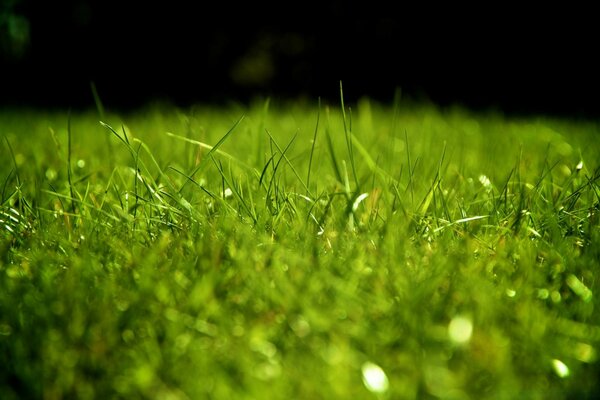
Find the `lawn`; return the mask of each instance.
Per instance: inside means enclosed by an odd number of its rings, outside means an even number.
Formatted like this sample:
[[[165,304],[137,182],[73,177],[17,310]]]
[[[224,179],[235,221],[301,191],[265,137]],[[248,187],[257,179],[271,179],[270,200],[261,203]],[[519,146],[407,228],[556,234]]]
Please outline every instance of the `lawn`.
[[[501,114],[402,102],[387,105],[363,99],[354,104],[260,101],[247,105],[177,107],[161,105],[126,113],[0,110],[0,398],[313,399],[592,399],[600,395],[598,353],[600,329],[598,266],[600,262],[600,126],[595,122],[539,117],[505,117]]]

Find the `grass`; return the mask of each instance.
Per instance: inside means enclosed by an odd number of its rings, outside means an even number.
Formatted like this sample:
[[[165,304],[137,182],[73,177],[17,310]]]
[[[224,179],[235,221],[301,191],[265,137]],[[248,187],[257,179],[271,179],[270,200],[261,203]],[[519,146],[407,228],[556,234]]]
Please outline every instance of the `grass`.
[[[87,398],[236,399],[276,398],[537,399],[592,398],[599,395],[597,350],[600,343],[599,285],[600,235],[600,150],[597,123],[546,118],[513,118],[397,102],[392,108],[364,99],[353,105],[258,102],[250,106],[176,108],[161,106],[123,115],[26,111],[0,111],[0,185],[0,398]]]

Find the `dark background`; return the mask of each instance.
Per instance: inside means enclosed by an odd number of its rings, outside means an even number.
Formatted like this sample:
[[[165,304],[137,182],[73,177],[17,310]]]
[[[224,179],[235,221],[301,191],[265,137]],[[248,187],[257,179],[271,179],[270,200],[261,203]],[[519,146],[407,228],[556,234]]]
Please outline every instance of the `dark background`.
[[[434,4],[396,3],[388,5],[365,1],[357,3],[330,0],[263,3],[169,1],[165,2],[79,1],[0,0],[0,105],[86,108],[94,105],[90,82],[94,82],[105,107],[123,109],[137,107],[159,99],[185,106],[197,102],[245,101],[257,96],[323,98],[337,100],[340,80],[344,82],[345,94],[349,101],[364,95],[386,102],[392,100],[396,88],[401,88],[404,96],[444,105],[459,104],[478,109],[498,109],[508,113],[527,114],[537,113],[589,117],[600,117],[597,31],[592,10],[545,7],[531,10],[487,3],[485,8],[474,6],[462,9]]]

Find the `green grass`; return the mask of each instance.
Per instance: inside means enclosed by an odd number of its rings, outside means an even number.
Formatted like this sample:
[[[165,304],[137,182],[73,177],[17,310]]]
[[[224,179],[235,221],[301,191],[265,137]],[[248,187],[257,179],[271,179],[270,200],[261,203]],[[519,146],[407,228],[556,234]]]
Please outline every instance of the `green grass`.
[[[0,221],[0,398],[319,399],[342,398],[409,399],[536,399],[591,398],[598,395],[600,328],[598,267],[600,260],[600,149],[597,123],[546,118],[505,118],[498,114],[399,103],[388,107],[364,99],[355,104],[278,104],[266,102],[222,108],[196,107],[186,110],[163,106],[120,115],[76,112],[0,111]]]

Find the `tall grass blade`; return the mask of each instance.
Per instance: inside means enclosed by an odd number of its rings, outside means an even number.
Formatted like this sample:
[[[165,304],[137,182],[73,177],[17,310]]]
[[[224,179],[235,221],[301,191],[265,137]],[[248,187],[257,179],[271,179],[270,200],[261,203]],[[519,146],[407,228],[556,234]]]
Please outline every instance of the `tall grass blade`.
[[[359,191],[360,190],[360,186],[357,175],[353,151],[352,138],[351,140],[352,132],[352,124],[351,115],[349,120],[347,120],[344,99],[342,81],[340,81],[340,97],[342,112],[344,130],[347,148],[354,179],[356,186],[356,190]],[[351,114],[351,108],[350,110],[350,116]]]
[[[314,152],[316,144],[319,125],[321,105],[321,100],[319,97],[318,101],[317,118],[313,137],[310,154],[308,168],[306,184],[307,188],[311,187],[310,186],[310,182],[311,170]],[[307,193],[308,195],[308,190]]]
[[[4,136],[5,141],[9,150],[14,167],[15,175],[17,186],[17,187],[21,187],[21,180],[18,166],[14,152],[8,137]]]
[[[72,214],[75,214],[75,205],[74,200],[75,198],[72,180],[71,155],[72,153],[72,141],[71,118],[71,112],[69,109],[67,124],[67,134],[68,138],[67,155],[67,175],[69,188],[71,199],[71,210]]]
[[[232,192],[235,196],[255,225],[257,221],[257,216],[253,213],[251,208],[248,205],[241,194],[236,185],[231,182],[227,177],[225,173],[221,164],[217,162],[211,154],[211,159],[213,163],[217,168],[221,176],[225,187],[225,184],[230,188]],[[224,187],[223,192],[225,194],[225,189]]]
[[[105,120],[105,110],[103,104],[99,95],[97,89],[96,85],[94,81],[90,81],[90,86],[92,93],[95,105],[101,120]]]
[[[281,149],[281,148],[268,130],[266,132],[274,145],[275,145],[278,151],[282,154],[282,158],[286,161],[293,173],[304,188],[306,192],[310,197],[314,197],[311,192],[306,183],[302,179],[293,165],[289,159],[286,154],[289,148],[296,138],[298,133],[296,132],[284,150]]]
[[[413,177],[414,169],[411,162],[410,148],[409,144],[407,131],[406,130],[404,131],[405,135],[406,150],[407,158],[408,173],[409,179],[407,187],[408,188],[410,188],[411,199],[411,203],[414,207],[414,190]]]

